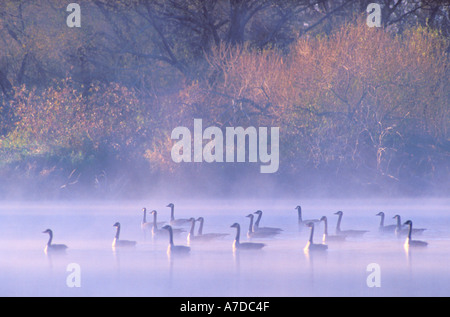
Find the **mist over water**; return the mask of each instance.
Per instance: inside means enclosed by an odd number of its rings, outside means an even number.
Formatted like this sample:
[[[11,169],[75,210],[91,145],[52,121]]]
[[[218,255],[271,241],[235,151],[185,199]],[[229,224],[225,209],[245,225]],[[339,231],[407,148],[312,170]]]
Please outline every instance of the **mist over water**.
[[[450,292],[450,270],[447,264],[450,256],[449,199],[408,199],[403,200],[312,200],[306,201],[278,200],[185,200],[175,201],[175,218],[205,217],[203,233],[213,232],[228,233],[224,238],[206,243],[192,243],[190,255],[169,257],[166,253],[168,239],[160,238],[153,241],[149,232],[145,237],[140,227],[143,207],[158,210],[158,221],[169,221],[170,209],[166,207],[168,201],[139,201],[70,203],[64,202],[40,203],[3,203],[0,207],[0,296],[254,296],[448,296]],[[302,206],[304,218],[319,218],[324,215],[328,217],[328,234],[334,234],[337,217],[334,212],[338,210],[344,211],[341,229],[360,229],[371,230],[361,238],[350,238],[339,244],[329,242],[326,253],[305,255],[303,249],[309,237],[309,228],[298,227],[295,207],[298,203]],[[250,221],[244,216],[259,209],[264,212],[260,226],[280,227],[284,232],[273,238],[252,239],[267,244],[262,251],[232,253],[232,245],[236,230],[229,226],[235,222],[241,223],[241,241],[248,241],[245,235]],[[412,237],[429,242],[427,249],[404,251],[404,238],[398,239],[393,234],[379,235],[378,228],[380,218],[374,215],[380,211],[386,212],[385,224],[395,224],[393,216],[400,213],[403,222],[411,218],[415,228],[428,228],[422,235]],[[117,220],[122,224],[120,239],[135,240],[139,243],[134,249],[113,251],[111,245],[116,230],[112,226]],[[47,255],[43,252],[49,236],[41,232],[50,227],[54,233],[53,243],[63,243],[69,247],[65,255]],[[71,263],[77,263],[81,270],[81,287],[68,287],[66,281],[70,273],[66,267]],[[367,280],[370,273],[366,268],[372,262],[380,266],[381,287],[368,287]],[[316,225],[314,239],[316,243],[322,242],[323,224]],[[189,227],[185,227],[186,232],[174,238],[176,244],[187,245],[186,237]],[[147,221],[151,221],[151,215],[147,215]]]
[[[0,212],[0,296],[254,296],[450,296],[450,174],[449,13],[448,1],[383,1],[383,5],[364,1],[159,1],[56,1],[38,0],[28,1],[0,0]],[[229,235],[207,243],[192,242],[190,253],[184,256],[167,255],[168,237],[152,239],[151,233],[141,231],[142,208],[147,207],[147,223],[152,221],[151,209],[158,210],[158,221],[170,221],[169,202],[175,203],[175,218],[205,217],[203,233],[225,233]],[[364,236],[339,243],[329,242],[327,252],[304,254],[311,229],[298,224],[296,206],[301,204],[304,219],[327,217],[329,234],[335,234],[338,210],[344,211],[341,228],[369,230]],[[263,210],[262,227],[282,227],[281,235],[250,240],[267,244],[262,250],[233,252],[234,223],[241,224],[241,242],[245,242],[250,213]],[[395,224],[394,214],[413,221],[414,228],[428,229],[412,238],[429,242],[425,249],[404,251],[405,238],[378,232],[381,211],[386,214],[385,225]],[[135,248],[113,250],[116,221],[121,223],[120,239],[138,242]],[[51,233],[54,243],[69,246],[64,254],[45,254],[44,249]],[[315,224],[314,241],[321,244],[324,223]],[[175,245],[187,245],[188,226],[184,233],[175,236]]]

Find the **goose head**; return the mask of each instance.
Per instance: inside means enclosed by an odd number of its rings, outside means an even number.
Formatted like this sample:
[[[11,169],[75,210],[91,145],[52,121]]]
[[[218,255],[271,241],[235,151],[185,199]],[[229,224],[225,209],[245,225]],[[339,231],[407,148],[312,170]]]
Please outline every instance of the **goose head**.
[[[241,226],[237,223],[232,224],[230,227],[234,228],[238,228]]]

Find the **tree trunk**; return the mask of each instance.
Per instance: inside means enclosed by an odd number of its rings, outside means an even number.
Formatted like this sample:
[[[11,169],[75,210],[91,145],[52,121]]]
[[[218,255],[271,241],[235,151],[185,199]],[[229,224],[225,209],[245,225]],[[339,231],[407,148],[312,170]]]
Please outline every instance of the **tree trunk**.
[[[12,85],[4,72],[0,70],[0,87],[3,93],[8,99],[12,97],[13,93],[13,89]]]

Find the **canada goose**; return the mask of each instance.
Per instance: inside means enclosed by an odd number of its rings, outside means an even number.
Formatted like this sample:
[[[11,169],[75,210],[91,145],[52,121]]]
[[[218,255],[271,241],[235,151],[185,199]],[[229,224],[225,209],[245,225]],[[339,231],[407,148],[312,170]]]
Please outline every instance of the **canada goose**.
[[[364,234],[369,231],[366,230],[351,230],[353,229],[347,230],[341,230],[340,226],[343,215],[343,212],[341,211],[337,211],[335,214],[339,216],[336,227],[336,235],[345,235],[349,237],[356,237],[364,235]]]
[[[206,237],[203,239],[215,239],[223,237],[228,235],[230,234],[224,233],[203,233],[204,218],[203,217],[199,217],[195,220],[200,222],[199,228],[197,233],[197,237],[199,236]]]
[[[167,254],[186,254],[190,252],[190,247],[181,245],[174,245],[173,238],[173,231],[172,226],[168,225],[166,225],[161,228],[169,231],[169,244],[167,250]]]
[[[319,222],[319,219],[313,219],[303,220],[302,217],[302,209],[300,205],[299,205],[294,208],[298,211],[298,224],[304,226],[302,225],[306,225],[311,222],[316,223],[314,222]]]
[[[319,251],[324,251],[328,249],[328,246],[325,244],[316,244],[313,242],[314,228],[314,223],[312,222],[309,223],[305,225],[311,228],[310,236],[308,241],[304,249],[304,252]]]
[[[169,235],[169,231],[162,228],[158,228],[158,224],[161,222],[157,222],[157,212],[156,210],[152,210],[151,213],[153,216],[153,220],[151,229],[152,233],[152,237],[167,236]],[[175,235],[177,235],[183,232],[185,232],[185,230],[180,228],[172,228],[172,233]]]
[[[42,233],[48,233],[49,235],[49,239],[45,248],[44,247],[44,251],[46,254],[51,253],[61,253],[65,252],[68,247],[64,244],[52,244],[53,234],[52,230],[51,229],[47,229]]]
[[[196,220],[194,218],[190,218],[191,223],[191,227],[189,233],[187,237],[187,241],[188,245],[190,245],[192,241],[199,242],[208,242],[220,236],[215,235],[211,235],[205,234],[195,236],[194,232],[195,228],[195,224]]]
[[[120,233],[120,228],[121,226],[119,222],[117,222],[112,226],[117,228],[116,233],[116,234],[112,244],[113,249],[118,248],[126,248],[133,247],[136,245],[136,241],[122,240],[119,239]]]
[[[410,247],[414,247],[414,248],[418,247],[418,248],[422,247],[426,247],[428,244],[427,242],[418,240],[412,240],[411,237],[413,225],[411,220],[409,220],[404,223],[404,225],[409,225],[408,231],[408,235],[407,237],[404,245],[405,249],[408,249]]]
[[[395,235],[398,237],[404,236],[408,234],[409,232],[409,228],[405,228],[404,225],[401,224],[401,216],[397,214],[392,218],[397,220],[397,222],[395,230]],[[412,228],[412,233],[418,235],[422,234],[426,229],[419,228],[421,229],[414,228],[413,230]]]
[[[144,230],[151,230],[154,224],[154,222],[147,222],[146,219],[147,214],[147,210],[144,206],[144,208],[142,208],[143,214],[143,218],[141,224],[141,229]],[[160,226],[164,224],[166,222],[158,222],[157,225]]]
[[[169,203],[166,207],[172,208],[171,209],[170,222],[169,222],[171,226],[178,226],[189,225],[191,220],[183,218],[175,219],[174,214],[174,205],[173,203]]]
[[[187,237],[187,242],[189,246],[192,240],[193,241],[196,237],[194,236],[195,224],[195,218],[192,217],[188,220],[190,220],[191,224],[190,230]]]
[[[263,213],[260,209],[253,213],[258,215],[258,216],[256,221],[254,222],[253,227],[253,231],[258,232],[258,231],[273,232],[279,232],[284,231],[280,228],[270,227],[259,227],[259,223],[262,217],[262,213]]]
[[[246,242],[240,243],[240,226],[238,223],[234,223],[229,227],[236,228],[236,234],[235,239],[232,246],[233,246],[233,251],[240,250],[257,250],[262,249],[265,245],[264,243]]]
[[[375,215],[381,217],[379,228],[379,232],[386,233],[390,233],[395,231],[396,227],[396,225],[389,225],[385,226],[384,223],[385,216],[384,212],[380,212]]]
[[[328,232],[327,218],[326,216],[322,216],[320,220],[324,222],[324,232],[322,242],[323,240],[323,244],[327,244],[326,243],[331,241],[340,242],[344,241],[346,239],[346,235],[343,234],[339,235],[329,235]]]
[[[253,225],[254,216],[253,214],[249,214],[245,217],[249,217],[250,219],[249,228],[247,233],[247,237],[250,238],[261,238],[272,237],[281,233],[278,231],[255,231],[253,230],[254,226]]]

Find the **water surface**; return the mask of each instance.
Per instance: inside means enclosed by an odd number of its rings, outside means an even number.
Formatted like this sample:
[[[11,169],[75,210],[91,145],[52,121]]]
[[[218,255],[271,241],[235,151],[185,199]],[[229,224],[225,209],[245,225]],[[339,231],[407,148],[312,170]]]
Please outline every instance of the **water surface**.
[[[298,227],[295,206],[301,202],[288,200],[181,200],[175,202],[175,216],[183,218],[204,216],[205,220],[204,233],[213,232],[229,233],[227,237],[211,243],[191,245],[190,255],[182,257],[169,257],[166,253],[168,243],[166,239],[153,240],[141,231],[142,207],[158,210],[158,221],[169,220],[168,201],[89,202],[79,204],[63,202],[41,203],[4,203],[0,205],[0,296],[272,296],[450,296],[450,230],[449,199],[412,199],[407,200],[317,200],[301,201],[304,218],[319,218],[323,215],[328,216],[329,232],[334,233],[337,217],[333,213],[338,210],[344,211],[342,229],[363,229],[370,230],[364,237],[350,239],[340,244],[329,243],[329,250],[323,254],[304,255],[303,249],[309,236],[309,228]],[[262,251],[233,253],[231,246],[236,231],[229,226],[235,222],[241,223],[243,234],[240,240],[247,241],[245,234],[249,221],[245,216],[259,209],[264,210],[261,226],[281,227],[283,231],[278,237],[254,240],[268,244]],[[394,224],[393,216],[400,213],[403,222],[411,218],[415,227],[428,228],[423,234],[414,238],[427,241],[429,245],[426,249],[405,251],[403,247],[404,239],[398,239],[393,235],[380,235],[377,230],[380,218],[374,215],[380,211],[386,212],[386,224]],[[117,221],[122,223],[121,238],[139,242],[134,250],[112,251],[111,244],[116,230],[111,226]],[[49,256],[42,252],[49,237],[41,232],[48,228],[54,230],[54,243],[68,244],[67,254]],[[78,263],[81,269],[81,287],[67,287],[66,280],[70,273],[66,270],[69,263]],[[367,287],[367,267],[371,262],[380,266],[381,287]],[[315,242],[320,242],[323,228],[320,224],[315,230]],[[186,233],[175,238],[175,244],[186,244]]]

